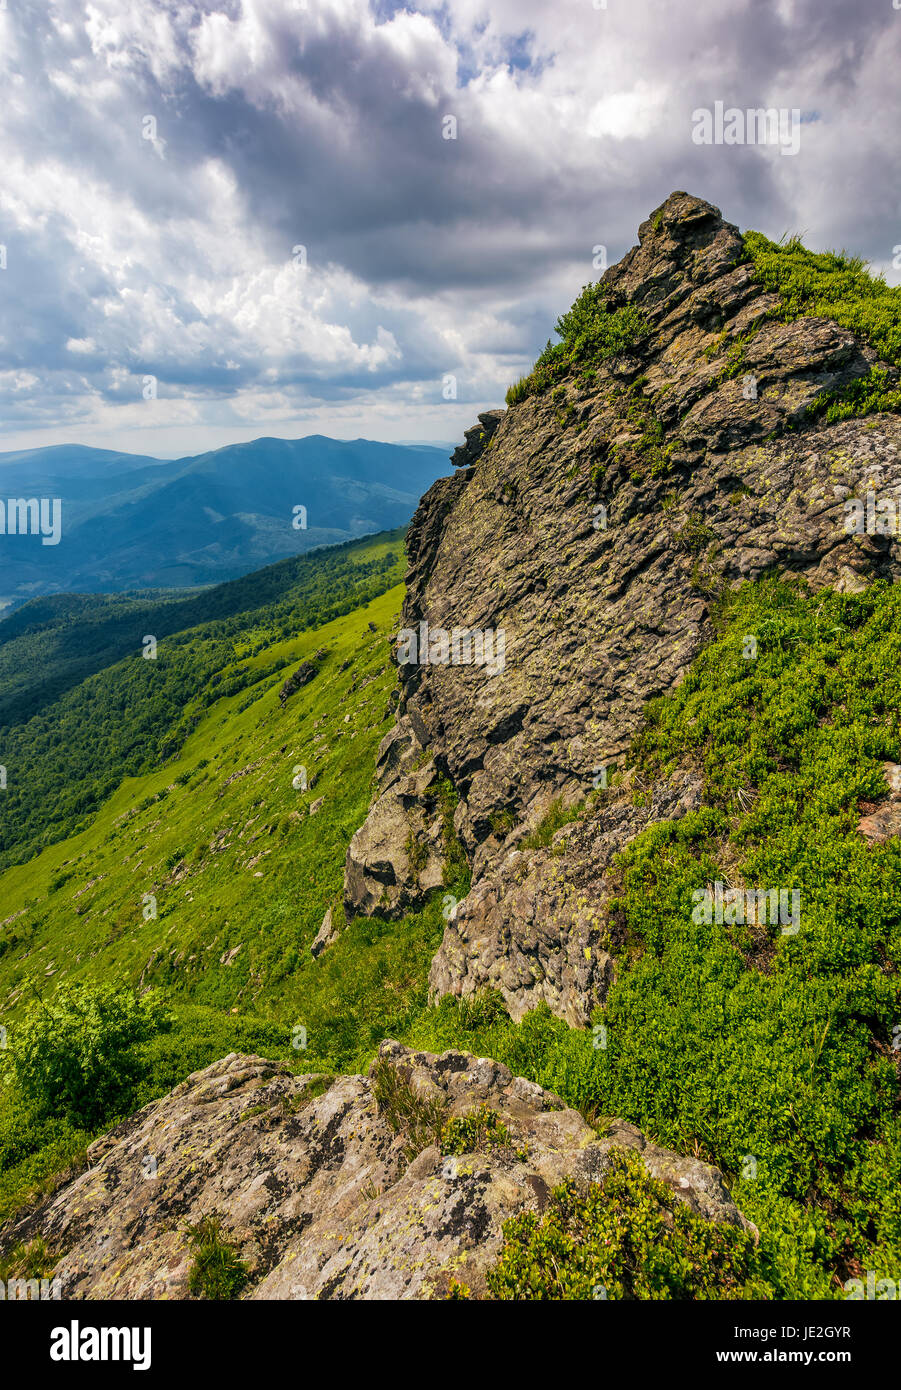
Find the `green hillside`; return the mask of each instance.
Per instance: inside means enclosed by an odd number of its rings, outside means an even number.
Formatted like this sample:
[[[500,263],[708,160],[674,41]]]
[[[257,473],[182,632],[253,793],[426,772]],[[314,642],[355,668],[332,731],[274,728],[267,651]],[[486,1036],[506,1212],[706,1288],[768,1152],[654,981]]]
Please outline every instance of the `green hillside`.
[[[304,557],[285,560],[257,573],[181,599],[78,597],[37,602],[31,622],[28,607],[0,625],[0,763],[7,769],[7,788],[0,800],[0,866],[23,861],[41,847],[80,828],[125,776],[149,770],[172,758],[209,705],[259,679],[263,669],[254,658],[296,633],[317,627],[398,583],[402,572],[402,532],[393,532]],[[158,643],[155,659],[144,659],[144,639],[150,634]],[[265,668],[270,675],[278,671],[282,655],[273,654]]]
[[[369,804],[375,748],[392,720],[389,634],[396,622],[403,591],[396,586],[365,605],[310,632],[273,644],[244,659],[242,688],[204,707],[177,758],[138,777],[126,777],[83,831],[3,874],[0,884],[0,1017],[8,1024],[64,982],[116,982],[157,989],[172,1009],[175,1025],[149,1043],[135,1104],[167,1089],[192,1070],[237,1047],[293,1058],[303,1068],[362,1068],[385,1033],[404,1033],[424,1006],[426,973],[443,928],[439,902],[399,926],[357,921],[318,962],[308,950],[328,906],[339,909],[345,849]],[[0,1124],[0,1212],[81,1150],[86,1134],[63,1117],[33,1119],[8,1092]],[[278,688],[299,662],[326,650],[318,676],[280,707]],[[298,767],[306,767],[308,791],[292,786]],[[306,1049],[297,1049],[298,1029],[306,1029]]]

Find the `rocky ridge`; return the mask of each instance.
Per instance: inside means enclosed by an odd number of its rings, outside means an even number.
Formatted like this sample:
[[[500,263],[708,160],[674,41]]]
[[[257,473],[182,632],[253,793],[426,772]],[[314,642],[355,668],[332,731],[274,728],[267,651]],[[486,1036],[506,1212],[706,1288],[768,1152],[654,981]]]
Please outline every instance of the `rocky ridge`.
[[[453,825],[472,868],[472,890],[454,909],[430,977],[434,994],[468,995],[489,984],[500,989],[514,1018],[542,1000],[572,1023],[584,1023],[610,983],[605,875],[610,859],[650,818],[633,814],[624,790],[600,799],[578,831],[562,831],[553,847],[521,848],[555,802],[579,804],[620,766],[648,700],[674,689],[711,634],[710,607],[718,592],[774,570],[841,591],[856,591],[878,576],[901,576],[897,542],[887,535],[846,535],[844,500],[901,488],[901,419],[889,414],[829,423],[807,412],[817,399],[865,375],[877,361],[873,350],[831,320],[809,316],[787,324],[770,316],[779,299],[756,282],[739,233],[709,202],[677,192],[639,227],[639,245],[604,274],[610,306],[638,309],[651,330],[630,351],[479,420],[453,458],[459,469],[427,492],[408,532],[407,594],[400,626],[408,631],[470,629],[505,633],[505,668],[446,662],[400,664],[398,722],[379,750],[378,795],[347,853],[344,912],[402,915],[440,881],[442,844],[429,789],[445,777],[458,799]],[[681,813],[696,792],[679,787],[653,789],[651,819]]]

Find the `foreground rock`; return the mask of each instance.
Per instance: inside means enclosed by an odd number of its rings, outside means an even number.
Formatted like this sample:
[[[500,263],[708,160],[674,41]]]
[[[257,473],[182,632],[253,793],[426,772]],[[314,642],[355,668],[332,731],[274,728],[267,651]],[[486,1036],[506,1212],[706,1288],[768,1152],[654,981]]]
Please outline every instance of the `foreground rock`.
[[[453,1051],[436,1056],[384,1042],[376,1065],[449,1117],[465,1116],[482,1103],[493,1109],[509,1131],[509,1142],[470,1154],[446,1154],[430,1135],[397,1131],[377,1106],[372,1076],[296,1077],[262,1058],[232,1054],[197,1074],[90,1147],[88,1168],[39,1209],[2,1233],[1,1248],[42,1236],[52,1250],[64,1252],[56,1268],[64,1299],[177,1299],[187,1297],[190,1260],[184,1228],[204,1214],[220,1212],[251,1273],[242,1297],[257,1299],[415,1299],[447,1296],[453,1278],[479,1293],[502,1244],[502,1222],[523,1209],[542,1210],[550,1190],[569,1175],[588,1181],[602,1177],[613,1147],[637,1149],[647,1169],[702,1218],[748,1225],[733,1204],[719,1170],[652,1145],[635,1127],[615,1121],[602,1139],[557,1097],[492,1061]]]

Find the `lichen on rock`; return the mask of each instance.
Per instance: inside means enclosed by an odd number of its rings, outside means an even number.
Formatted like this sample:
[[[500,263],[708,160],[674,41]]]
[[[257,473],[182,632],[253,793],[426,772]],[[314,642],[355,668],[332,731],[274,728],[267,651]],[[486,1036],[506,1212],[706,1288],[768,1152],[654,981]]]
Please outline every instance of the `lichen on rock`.
[[[504,1222],[523,1211],[541,1211],[551,1189],[568,1178],[587,1185],[605,1174],[613,1149],[635,1150],[647,1171],[669,1186],[676,1200],[702,1219],[751,1229],[735,1206],[719,1170],[654,1145],[636,1127],[616,1122],[600,1135],[556,1096],[492,1061],[461,1052],[424,1053],[386,1041],[369,1076],[297,1076],[263,1058],[232,1054],[191,1077],[90,1147],[87,1169],[2,1234],[4,1246],[43,1237],[50,1248],[64,1252],[56,1267],[65,1299],[170,1299],[187,1297],[191,1267],[187,1228],[210,1212],[222,1213],[229,1241],[249,1271],[240,1299],[416,1299],[447,1296],[456,1280],[478,1295],[504,1244]],[[407,1132],[377,1103],[374,1075],[381,1068],[451,1126],[410,1156]],[[451,1123],[473,1115],[491,1120],[501,1140],[461,1152],[461,1136],[485,1134],[486,1124]]]

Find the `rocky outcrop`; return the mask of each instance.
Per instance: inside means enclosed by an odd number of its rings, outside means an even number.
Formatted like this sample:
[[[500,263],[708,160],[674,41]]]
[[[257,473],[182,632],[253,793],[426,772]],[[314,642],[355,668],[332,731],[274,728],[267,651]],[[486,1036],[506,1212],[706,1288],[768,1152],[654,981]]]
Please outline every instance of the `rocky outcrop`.
[[[464,444],[457,447],[451,457],[451,464],[456,467],[466,467],[475,463],[487,447],[503,418],[504,410],[492,410],[480,414],[476,425],[464,432]]]
[[[185,1228],[207,1214],[222,1213],[229,1238],[248,1267],[248,1281],[240,1297],[254,1299],[419,1299],[446,1296],[454,1279],[479,1294],[502,1244],[502,1222],[522,1210],[542,1210],[551,1189],[567,1177],[588,1183],[603,1176],[613,1148],[637,1149],[647,1170],[671,1188],[675,1198],[705,1219],[749,1226],[736,1208],[718,1169],[658,1147],[633,1126],[616,1121],[600,1136],[555,1096],[492,1061],[462,1053],[422,1054],[386,1041],[376,1063],[446,1118],[465,1116],[484,1103],[507,1129],[506,1141],[471,1153],[450,1153],[428,1135],[417,1144],[378,1107],[373,1076],[301,1077],[258,1057],[233,1054],[196,1074],[90,1147],[87,1168],[36,1210],[1,1233],[3,1249],[41,1237],[60,1257],[55,1270],[67,1299],[178,1299],[187,1297],[191,1258]]]
[[[509,850],[474,886],[465,899],[453,908],[443,941],[430,970],[431,993],[467,997],[488,986],[500,992],[514,1021],[542,1002],[573,1026],[588,1026],[592,1009],[603,1001],[613,977],[612,947],[619,946],[606,911],[613,885],[611,872],[614,857],[634,836],[654,821],[676,819],[701,804],[701,777],[679,773],[635,800],[628,787],[587,817],[559,830],[548,848]]]
[[[339,933],[333,919],[334,915],[333,908],[329,908],[324,915],[323,920],[310,948],[312,956],[316,958],[330,945],[338,939]]]
[[[353,835],[347,853],[345,871],[345,908],[347,915],[376,913],[391,918],[420,906],[427,893],[442,884],[444,868],[441,815],[436,788],[438,773],[434,760],[423,750],[409,719],[404,719],[382,740],[377,755],[377,776],[380,792],[363,826]]]
[[[324,650],[316,652],[313,660],[304,661],[283,684],[279,691],[279,700],[282,707],[284,707],[288,699],[300,689],[306,685],[318,674],[319,664],[326,654]]]
[[[710,606],[719,591],[774,570],[845,591],[859,590],[877,576],[901,577],[898,546],[893,537],[845,532],[846,499],[901,489],[901,418],[888,414],[831,423],[807,413],[814,401],[864,375],[877,359],[870,348],[830,320],[808,317],[787,324],[769,316],[778,299],[755,282],[740,234],[707,202],[678,192],[639,228],[639,245],[604,274],[611,308],[634,307],[650,329],[629,352],[520,401],[503,413],[487,441],[481,425],[467,434],[458,472],[427,492],[408,532],[408,574],[402,628],[409,633],[504,632],[504,664],[438,658],[401,664],[399,714],[460,798],[453,824],[474,871],[471,897],[456,910],[432,973],[433,989],[461,993],[496,982],[514,1013],[540,997],[570,1020],[583,1019],[604,990],[610,964],[599,955],[604,907],[592,894],[584,904],[558,881],[561,864],[519,845],[555,802],[578,804],[622,761],[649,699],[672,691],[711,634]],[[349,913],[381,910],[375,892],[357,892],[350,857],[345,896]],[[610,805],[594,813],[586,854],[604,842]],[[391,855],[392,901],[404,900],[403,862]],[[603,877],[604,864],[590,859],[580,867],[589,881]],[[395,845],[406,831],[394,816]],[[371,818],[385,820],[378,801]]]

